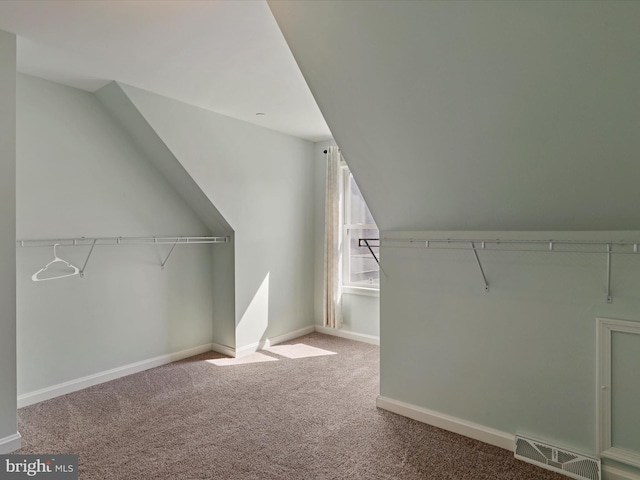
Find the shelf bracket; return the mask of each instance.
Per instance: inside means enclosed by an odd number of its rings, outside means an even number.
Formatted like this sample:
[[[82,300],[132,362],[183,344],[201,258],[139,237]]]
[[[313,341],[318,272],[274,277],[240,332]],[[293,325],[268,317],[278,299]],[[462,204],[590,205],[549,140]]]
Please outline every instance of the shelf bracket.
[[[380,264],[378,257],[376,256],[369,243],[369,240],[378,240],[376,239],[366,239],[360,238],[359,241],[359,247],[366,246],[371,254],[378,265]]]
[[[607,244],[606,249],[607,247],[607,262],[606,283],[607,287],[606,294],[606,303],[610,304],[613,303],[611,292],[611,244]]]
[[[489,285],[487,281],[486,276],[484,271],[473,241],[469,243],[471,243],[472,250],[473,252],[477,262],[483,279],[485,290],[486,293],[489,293]]]
[[[380,264],[379,258],[376,255],[372,249],[372,247],[369,243],[369,240],[377,241],[380,242],[380,238],[363,239],[365,238],[359,238],[358,241],[358,245],[359,247],[366,246],[371,254],[378,265],[380,269],[385,276],[386,278],[387,274],[386,273]]]
[[[181,238],[178,238],[171,248],[166,258],[165,259],[161,264],[161,269],[164,270],[164,268],[168,260],[175,248],[178,243],[179,243],[180,239]]]
[[[88,263],[93,251],[96,244],[97,239],[94,239],[93,241],[87,257],[81,270],[80,271],[80,277],[84,277],[84,273],[86,269]],[[75,239],[74,241],[74,246],[75,244]]]

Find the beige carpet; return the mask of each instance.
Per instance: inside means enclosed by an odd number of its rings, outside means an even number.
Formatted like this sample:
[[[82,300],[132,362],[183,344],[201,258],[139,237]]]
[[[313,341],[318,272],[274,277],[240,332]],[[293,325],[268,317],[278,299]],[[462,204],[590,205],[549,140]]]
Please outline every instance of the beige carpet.
[[[376,479],[537,480],[566,478],[513,459],[512,453],[377,409],[379,347],[318,334],[311,334],[235,364],[214,353],[202,355],[103,384],[19,410],[19,425],[24,447],[18,453],[79,453],[81,479],[190,479],[242,480],[285,479],[299,480],[350,479]]]

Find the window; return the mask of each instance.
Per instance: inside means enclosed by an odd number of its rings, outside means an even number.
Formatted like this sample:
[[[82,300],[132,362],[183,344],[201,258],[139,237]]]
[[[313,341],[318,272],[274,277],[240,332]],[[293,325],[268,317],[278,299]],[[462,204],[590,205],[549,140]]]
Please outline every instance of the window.
[[[343,216],[344,221],[342,245],[343,249],[343,286],[379,289],[379,267],[374,257],[366,246],[359,246],[359,239],[379,239],[379,231],[359,189],[349,169],[344,165],[342,172],[343,204],[344,211]],[[379,251],[378,242],[370,242],[374,254],[379,258]]]

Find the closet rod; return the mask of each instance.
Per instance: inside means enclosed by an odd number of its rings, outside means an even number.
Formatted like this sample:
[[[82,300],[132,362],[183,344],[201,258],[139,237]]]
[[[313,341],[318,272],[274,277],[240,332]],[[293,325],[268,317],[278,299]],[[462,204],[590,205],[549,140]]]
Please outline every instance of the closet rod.
[[[403,239],[384,237],[385,246],[389,248],[423,248],[435,250],[443,249],[452,250],[472,250],[480,268],[484,282],[485,292],[489,292],[489,285],[478,254],[479,251],[487,252],[499,252],[508,251],[513,252],[562,253],[606,254],[606,292],[605,301],[609,304],[614,303],[611,288],[612,262],[612,254],[638,255],[640,241],[629,241],[625,240],[613,241],[589,240],[515,240],[487,239],[445,239],[441,238]],[[513,245],[534,245],[544,246],[544,248],[518,248]],[[604,247],[601,249],[588,250],[584,247]],[[555,249],[561,245],[575,248]],[[367,239],[372,242],[379,239]],[[486,247],[493,244],[492,248]],[[507,244],[507,248],[502,246]]]
[[[173,245],[182,244],[216,244],[229,242],[229,237],[225,236],[176,236],[172,237],[83,237],[69,238],[47,239],[32,239],[18,240],[17,245],[21,247],[52,247],[56,244],[62,246],[83,246],[106,245],[136,245],[159,244],[169,244]]]
[[[384,237],[385,246],[390,247],[403,248],[403,244],[408,244],[406,248],[417,248],[424,247],[432,249],[465,250],[500,252],[502,251],[521,252],[579,253],[600,254],[604,253],[619,254],[638,254],[640,241],[631,241],[569,240],[513,240],[491,239],[444,239],[440,238],[408,239],[400,239]],[[533,246],[539,245],[546,248],[513,248],[517,245],[525,246],[529,245]],[[556,249],[557,246],[572,247],[582,247],[582,249]],[[601,246],[604,250],[588,250],[584,248]],[[620,247],[614,251],[613,247]],[[495,248],[489,248],[490,244]],[[506,244],[507,248],[501,247]],[[512,248],[508,248],[511,244]]]

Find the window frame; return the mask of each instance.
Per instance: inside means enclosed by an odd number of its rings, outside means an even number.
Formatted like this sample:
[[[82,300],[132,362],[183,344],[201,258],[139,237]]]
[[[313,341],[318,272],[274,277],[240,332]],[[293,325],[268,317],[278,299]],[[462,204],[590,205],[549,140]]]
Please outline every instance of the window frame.
[[[342,209],[341,247],[342,263],[342,284],[341,286],[343,294],[354,294],[370,296],[379,296],[379,284],[367,286],[350,283],[351,276],[350,238],[352,231],[356,230],[373,229],[378,230],[377,224],[351,223],[351,192],[350,181],[351,173],[345,162],[341,163],[340,188],[342,199],[341,205]]]

